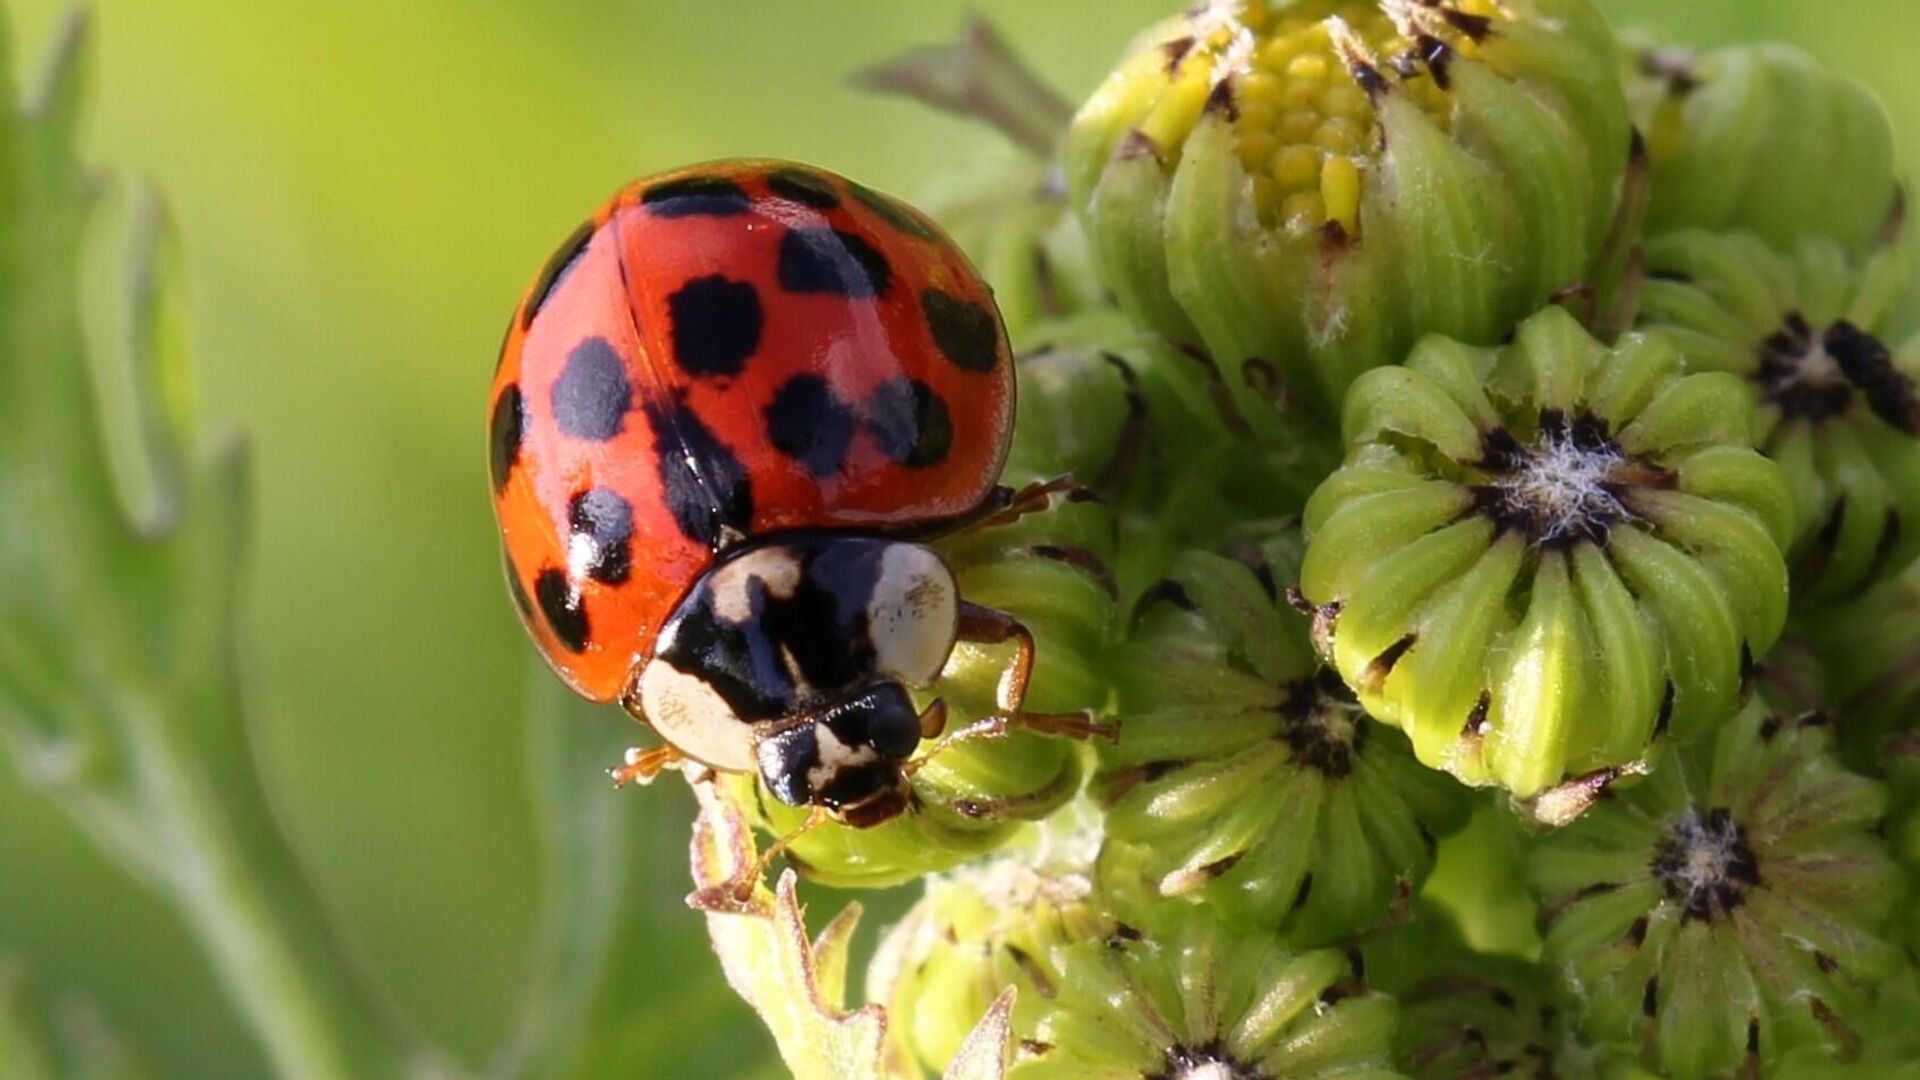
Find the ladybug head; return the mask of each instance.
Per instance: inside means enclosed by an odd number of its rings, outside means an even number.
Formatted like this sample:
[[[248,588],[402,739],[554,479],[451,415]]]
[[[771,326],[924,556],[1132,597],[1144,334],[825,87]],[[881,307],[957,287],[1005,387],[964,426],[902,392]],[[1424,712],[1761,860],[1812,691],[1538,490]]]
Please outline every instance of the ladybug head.
[[[899,815],[910,805],[911,793],[903,766],[916,748],[920,737],[919,715],[909,694],[896,682],[881,682],[841,703],[762,740],[757,747],[759,770],[771,793],[790,806],[822,806],[850,825],[866,828]]]
[[[679,750],[718,769],[759,772],[775,796],[791,805],[824,807],[849,824],[878,824],[910,806],[905,766],[921,739],[921,715],[907,689],[927,686],[939,675],[956,640],[959,605],[957,582],[941,558],[925,546],[854,531],[818,530],[771,536],[744,544],[726,553],[695,583],[663,626],[628,698],[628,705]]]

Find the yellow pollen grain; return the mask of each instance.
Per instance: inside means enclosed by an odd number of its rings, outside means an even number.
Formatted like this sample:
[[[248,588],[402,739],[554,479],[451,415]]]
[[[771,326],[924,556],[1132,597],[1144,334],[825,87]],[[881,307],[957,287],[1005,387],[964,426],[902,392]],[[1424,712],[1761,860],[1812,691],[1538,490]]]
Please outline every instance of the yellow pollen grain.
[[[1310,141],[1321,122],[1321,114],[1311,109],[1295,109],[1287,112],[1279,119],[1279,138],[1286,143],[1304,143]]]
[[[1361,150],[1367,131],[1354,121],[1341,117],[1335,117],[1324,122],[1315,133],[1313,139],[1314,144],[1326,150],[1337,153],[1352,153]]]
[[[1199,116],[1211,91],[1208,65],[1200,63],[1182,64],[1180,73],[1140,125],[1140,130],[1159,147],[1174,147],[1183,143]]]
[[[1386,65],[1387,59],[1406,52],[1411,46],[1378,0],[1243,0],[1237,6],[1242,27],[1256,36],[1247,65],[1233,73],[1239,160],[1248,173],[1258,214],[1267,225],[1314,229],[1331,219],[1356,232],[1368,163],[1379,145],[1380,130],[1372,99],[1356,83],[1343,58],[1335,50],[1329,28],[1335,17],[1345,21],[1394,86],[1443,127],[1450,126],[1451,97],[1423,72],[1402,78]],[[1197,120],[1211,85],[1188,80],[1184,69],[1143,127],[1160,143],[1162,131],[1183,139]],[[1216,68],[1231,44],[1227,33],[1217,31],[1196,48],[1214,62],[1182,66]],[[1499,0],[1448,0],[1456,9],[1501,18]],[[1448,43],[1464,56],[1469,45],[1461,34],[1445,33]]]
[[[1291,190],[1310,189],[1320,182],[1321,155],[1310,147],[1298,144],[1281,147],[1273,158],[1273,176],[1283,188]]]
[[[1325,200],[1318,191],[1289,194],[1281,204],[1280,218],[1288,227],[1305,230],[1315,228],[1327,220]]]
[[[1272,157],[1281,148],[1281,140],[1269,131],[1254,129],[1247,132],[1240,137],[1239,146],[1243,160],[1254,162],[1263,162]]]
[[[1290,62],[1305,49],[1306,43],[1296,36],[1289,35],[1268,40],[1258,51],[1258,61],[1261,66],[1273,72],[1284,72]]]
[[[1300,80],[1324,80],[1330,72],[1329,58],[1324,55],[1310,53],[1294,57],[1287,65],[1286,73],[1290,78]]]
[[[1297,80],[1285,83],[1282,87],[1279,96],[1280,103],[1286,108],[1291,110],[1316,107],[1320,86],[1317,82]]]
[[[1337,222],[1350,234],[1357,233],[1359,207],[1361,191],[1361,177],[1359,168],[1351,158],[1337,156],[1328,159],[1320,173],[1319,184],[1328,219]]]
[[[1324,89],[1319,98],[1319,106],[1326,115],[1358,119],[1370,116],[1371,106],[1365,94],[1354,84],[1337,82]]]

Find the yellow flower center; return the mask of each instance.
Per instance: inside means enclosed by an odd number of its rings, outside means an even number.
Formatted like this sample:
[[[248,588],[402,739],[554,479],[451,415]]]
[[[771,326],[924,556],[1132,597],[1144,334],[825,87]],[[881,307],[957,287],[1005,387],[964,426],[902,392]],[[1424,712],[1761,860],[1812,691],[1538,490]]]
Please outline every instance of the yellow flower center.
[[[1349,234],[1357,233],[1364,176],[1377,162],[1381,140],[1375,104],[1355,76],[1354,61],[1364,60],[1444,127],[1451,123],[1445,69],[1452,56],[1475,57],[1480,27],[1491,27],[1502,16],[1498,0],[1213,0],[1190,13],[1186,26],[1192,33],[1161,46],[1172,82],[1140,129],[1160,148],[1177,148],[1186,139],[1221,80],[1231,79],[1240,160],[1249,174],[1263,223],[1303,233],[1335,222]]]

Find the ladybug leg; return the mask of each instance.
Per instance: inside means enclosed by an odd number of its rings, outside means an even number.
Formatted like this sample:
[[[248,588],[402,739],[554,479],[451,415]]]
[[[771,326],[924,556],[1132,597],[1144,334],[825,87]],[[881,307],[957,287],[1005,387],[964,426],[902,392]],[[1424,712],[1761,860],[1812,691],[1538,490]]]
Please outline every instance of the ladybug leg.
[[[1055,713],[1028,712],[1024,707],[1036,651],[1031,631],[1014,617],[1004,612],[963,601],[960,606],[957,636],[960,640],[984,644],[1015,643],[1014,657],[1002,673],[996,692],[997,715],[970,726],[968,730],[996,720],[1001,724],[1001,731],[982,734],[995,737],[1014,725],[1045,733],[1084,739],[1099,736],[1117,740],[1117,730],[1113,725],[1094,721],[1089,712]]]
[[[1045,713],[1027,711],[1023,706],[1035,656],[1035,645],[1030,630],[1008,613],[961,601],[957,638],[983,644],[1015,643],[1015,655],[1002,674],[996,692],[998,711],[955,731],[942,735],[947,718],[947,705],[938,698],[920,715],[922,739],[940,739],[922,755],[902,764],[902,773],[911,776],[940,754],[964,742],[1005,737],[1014,727],[1083,740],[1098,736],[1116,740],[1119,732],[1114,724],[1095,721],[1089,712]]]
[[[624,787],[630,783],[648,784],[664,770],[687,760],[684,754],[669,745],[651,748],[631,748],[626,751],[624,765],[608,770],[616,788]]]
[[[772,863],[794,842],[825,823],[829,817],[828,809],[816,805],[811,808],[806,818],[796,827],[777,839],[760,854],[751,868],[737,878],[731,885],[731,895],[736,902],[744,903],[751,899],[754,889],[761,882]]]
[[[1028,515],[1046,510],[1049,506],[1053,495],[1094,494],[1068,473],[1047,480],[1031,482],[1016,490],[1004,488],[996,489],[995,497],[982,511],[982,516],[964,525],[963,532],[1011,524]]]

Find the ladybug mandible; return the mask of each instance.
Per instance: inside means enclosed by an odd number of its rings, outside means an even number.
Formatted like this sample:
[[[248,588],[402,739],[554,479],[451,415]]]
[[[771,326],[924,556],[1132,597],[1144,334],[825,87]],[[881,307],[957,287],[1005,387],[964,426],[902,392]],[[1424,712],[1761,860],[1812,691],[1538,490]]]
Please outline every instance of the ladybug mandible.
[[[490,470],[510,589],[527,628],[558,676],[587,699],[619,702],[667,745],[630,754],[616,781],[644,780],[687,758],[721,771],[758,772],[777,799],[864,828],[907,809],[916,747],[945,728],[944,705],[917,710],[907,690],[931,684],[958,640],[1016,645],[999,688],[998,714],[947,739],[1002,733],[1011,722],[1078,736],[1100,728],[1084,719],[1022,712],[1034,641],[1017,619],[963,600],[952,572],[925,540],[1043,508],[1060,481],[1016,493],[997,485],[1013,423],[1015,384],[1011,350],[987,285],[940,228],[901,202],[824,171],[782,161],[723,161],[648,178],[625,187],[561,245],[522,300],[505,339],[490,398]]]

